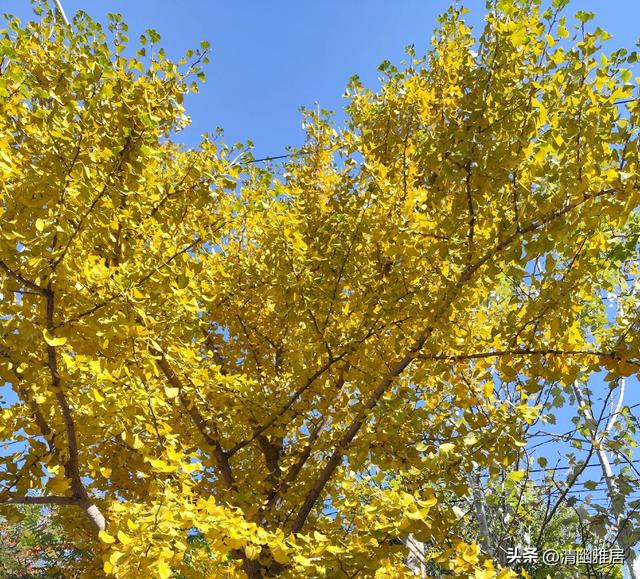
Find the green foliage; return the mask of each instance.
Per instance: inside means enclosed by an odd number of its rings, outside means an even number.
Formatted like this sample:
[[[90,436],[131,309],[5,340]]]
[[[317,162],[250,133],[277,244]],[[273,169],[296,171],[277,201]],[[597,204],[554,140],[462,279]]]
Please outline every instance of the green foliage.
[[[51,579],[75,576],[88,554],[80,552],[65,535],[64,529],[56,520],[55,511],[38,506],[24,506],[19,509],[20,521],[10,523],[5,519],[0,519],[0,576],[4,579]]]

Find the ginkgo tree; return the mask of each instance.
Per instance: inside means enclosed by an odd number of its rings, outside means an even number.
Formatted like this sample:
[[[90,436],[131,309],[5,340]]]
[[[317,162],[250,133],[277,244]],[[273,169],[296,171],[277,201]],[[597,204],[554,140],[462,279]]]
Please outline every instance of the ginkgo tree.
[[[638,108],[630,69],[637,56],[622,49],[604,56],[605,32],[589,28],[587,13],[568,20],[559,1],[547,10],[536,0],[489,2],[484,30],[476,37],[457,7],[443,15],[428,52],[397,67],[385,62],[379,91],[351,82],[345,127],[338,130],[322,112],[305,115],[306,142],[281,168],[261,167],[207,136],[196,149],[179,145],[179,131],[188,122],[182,99],[201,80],[208,44],[176,63],[167,59],[153,30],[141,37],[137,53],[128,48],[125,23],[111,15],[107,31],[80,11],[68,28],[40,3],[33,23],[8,17],[0,37],[0,320],[0,377],[5,384],[0,435],[9,444],[0,457],[0,512],[11,521],[20,518],[20,504],[56,505],[54,516],[76,549],[94,554],[79,565],[82,576],[402,577],[411,573],[403,564],[408,535],[425,545],[429,565],[457,576],[514,577],[456,530],[461,514],[451,496],[468,497],[472,472],[496,476],[520,458],[527,428],[538,416],[537,394],[545,381],[571,386],[578,377],[607,368],[612,380],[638,372],[640,355],[633,307],[623,325],[604,316],[602,295],[615,285],[609,249],[640,205],[638,177]]]

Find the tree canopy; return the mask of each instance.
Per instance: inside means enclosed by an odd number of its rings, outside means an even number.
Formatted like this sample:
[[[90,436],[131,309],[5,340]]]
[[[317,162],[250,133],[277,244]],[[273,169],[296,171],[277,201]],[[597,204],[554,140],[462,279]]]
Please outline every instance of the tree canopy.
[[[517,464],[550,385],[562,391],[604,369],[609,382],[638,373],[640,356],[637,331],[638,109],[630,69],[636,54],[621,50],[602,56],[606,32],[589,29],[589,14],[566,20],[559,1],[546,11],[537,0],[489,2],[484,30],[474,35],[457,7],[445,12],[424,56],[409,49],[407,63],[381,65],[382,87],[373,91],[354,79],[349,87],[346,124],[338,129],[323,110],[305,113],[306,143],[281,165],[258,166],[244,148],[226,147],[208,135],[196,149],[179,145],[179,130],[187,124],[183,96],[197,89],[209,48],[206,43],[177,63],[167,59],[154,30],[142,36],[136,53],[127,45],[126,24],[113,15],[107,30],[81,12],[68,28],[40,4],[37,19],[25,24],[9,16],[0,38],[0,382],[5,382],[0,438],[12,444],[0,455],[0,512],[11,520],[21,517],[20,504],[56,505],[54,517],[75,549],[95,556],[82,559],[78,573],[88,576],[403,577],[408,535],[424,544],[430,566],[455,575],[482,578],[515,576],[461,531],[459,499],[470,494],[474,472],[494,477]],[[606,294],[629,287],[624,299],[626,316],[612,319],[606,309]]]

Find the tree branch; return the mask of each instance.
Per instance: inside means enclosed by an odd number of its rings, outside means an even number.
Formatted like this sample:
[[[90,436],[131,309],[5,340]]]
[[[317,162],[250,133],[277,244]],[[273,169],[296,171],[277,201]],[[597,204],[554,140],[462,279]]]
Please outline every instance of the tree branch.
[[[4,497],[0,497],[0,504],[17,504],[40,505],[47,505],[51,504],[60,505],[75,505],[79,502],[76,498],[63,496],[8,496]]]
[[[235,489],[235,484],[234,479],[228,458],[229,458],[228,452],[224,450],[218,439],[217,434],[209,425],[198,409],[193,401],[189,400],[184,390],[184,386],[182,382],[169,364],[163,353],[154,349],[150,352],[155,356],[159,357],[158,364],[163,373],[171,385],[179,390],[179,397],[182,404],[186,409],[194,424],[204,439],[214,450],[214,455],[226,486],[230,489]]]
[[[272,426],[279,418],[283,416],[311,385],[321,376],[334,364],[344,358],[348,352],[346,351],[339,356],[334,358],[330,358],[315,372],[292,394],[287,402],[270,418],[262,425],[254,430],[250,438],[244,440],[238,443],[230,449],[226,454],[230,457],[252,442]]]
[[[61,411],[67,437],[67,447],[69,455],[64,463],[65,474],[69,478],[76,502],[82,509],[98,530],[105,530],[107,521],[97,507],[92,503],[82,480],[79,467],[77,437],[71,408],[62,389],[57,364],[56,347],[47,343],[48,366],[51,376],[51,381],[55,396]],[[45,290],[46,300],[46,322],[49,332],[54,333],[54,291],[49,287]]]
[[[8,267],[4,261],[0,259],[0,270],[4,271],[9,277],[11,277],[23,285],[29,288],[35,292],[41,295],[46,295],[46,289],[25,278],[22,274]]]
[[[615,360],[623,361],[632,365],[640,366],[640,362],[625,358],[614,352],[608,352],[592,350],[571,350],[549,349],[537,349],[515,348],[517,349],[489,351],[465,354],[421,354],[416,357],[422,360],[445,361],[462,361],[467,360],[520,355],[537,356],[593,356],[601,358],[609,358]]]
[[[369,411],[373,409],[387,389],[394,381],[415,359],[434,330],[435,325],[448,310],[459,292],[481,267],[517,239],[527,234],[532,233],[590,200],[614,193],[614,189],[606,189],[590,195],[586,195],[579,201],[567,205],[542,217],[525,228],[515,231],[487,252],[477,261],[465,269],[456,283],[443,296],[430,324],[417,338],[407,353],[393,368],[374,390],[369,399],[339,440],[331,456],[312,486],[291,526],[291,531],[295,533],[300,531],[326,485],[341,462],[347,449],[368,417]]]

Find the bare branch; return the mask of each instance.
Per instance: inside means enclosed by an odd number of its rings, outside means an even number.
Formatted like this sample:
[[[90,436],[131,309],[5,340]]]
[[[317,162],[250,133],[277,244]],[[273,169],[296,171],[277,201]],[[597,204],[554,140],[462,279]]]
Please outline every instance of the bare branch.
[[[75,505],[79,502],[75,497],[55,496],[6,496],[4,497],[0,497],[0,504],[18,504],[41,505]]]
[[[46,295],[46,289],[41,287],[33,282],[27,279],[20,273],[8,267],[4,261],[0,259],[0,270],[4,271],[7,275],[13,278],[20,283],[25,286],[29,288],[35,292],[41,295]]]

